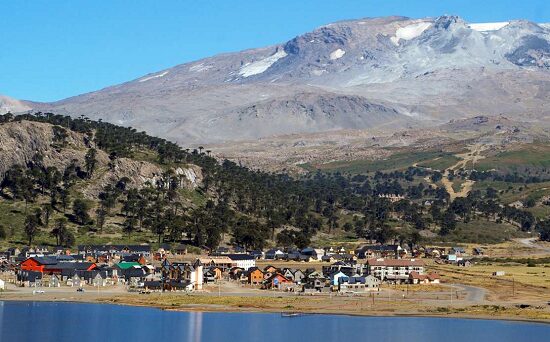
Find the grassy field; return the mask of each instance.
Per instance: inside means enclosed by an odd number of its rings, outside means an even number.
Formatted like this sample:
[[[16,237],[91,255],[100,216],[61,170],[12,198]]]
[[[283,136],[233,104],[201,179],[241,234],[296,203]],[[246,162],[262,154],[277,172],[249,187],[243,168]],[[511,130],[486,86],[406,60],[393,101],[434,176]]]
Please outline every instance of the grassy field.
[[[442,171],[456,164],[461,159],[450,153],[445,153],[440,156],[433,159],[420,162],[418,166]]]
[[[395,153],[386,159],[376,160],[362,160],[340,161],[324,164],[305,164],[302,167],[308,170],[318,170],[329,172],[366,173],[364,172],[387,171],[405,169],[416,163],[427,162],[447,155],[446,153],[433,151],[419,152],[411,153],[411,151],[399,150],[394,150]]]
[[[514,170],[521,166],[544,167],[542,168],[550,167],[550,145],[539,143],[535,143],[531,144],[522,145],[513,150],[500,152],[493,156],[489,156],[486,158],[479,161],[476,165],[476,169],[481,170],[489,170],[497,168],[501,170]]]
[[[519,264],[494,262],[490,263],[478,264],[464,268],[452,265],[438,265],[434,264],[428,267],[430,270],[438,272],[449,283],[453,282],[486,288],[489,292],[489,299],[495,301],[506,299],[511,301],[518,300],[523,300],[527,301],[534,300],[547,299],[550,287],[550,264],[538,265],[535,267],[529,267]],[[504,271],[505,276],[493,276],[493,272]]]
[[[125,219],[119,215],[112,215],[107,221],[103,228],[102,232],[99,232],[95,226],[79,226],[68,220],[67,225],[68,229],[73,232],[75,239],[75,245],[82,244],[93,244],[114,243],[129,244],[152,243],[157,242],[157,237],[148,230],[143,230],[135,233],[130,236],[122,234],[122,223]],[[10,201],[0,200],[0,224],[6,232],[7,238],[0,241],[0,248],[4,248],[16,246],[25,246],[29,243],[24,231],[24,223],[27,213],[31,213],[34,208],[42,207],[46,200],[45,198],[40,198],[34,203],[29,203],[26,212],[24,201]],[[33,245],[45,245],[54,246],[56,242],[54,237],[50,233],[53,228],[55,220],[62,217],[70,218],[71,208],[66,211],[67,215],[61,212],[54,211],[50,218],[48,227],[40,227],[38,232],[33,239]],[[89,201],[93,206],[89,213],[94,218],[95,203]],[[118,208],[112,212],[118,211]],[[93,230],[87,229],[91,227]]]
[[[449,235],[444,238],[444,241],[453,242],[459,242],[485,244],[489,243],[491,244],[503,242],[512,238],[521,237],[526,236],[514,226],[507,223],[503,223],[499,224],[481,219],[479,220],[473,220],[467,223],[462,222],[458,222],[456,229],[452,231]]]

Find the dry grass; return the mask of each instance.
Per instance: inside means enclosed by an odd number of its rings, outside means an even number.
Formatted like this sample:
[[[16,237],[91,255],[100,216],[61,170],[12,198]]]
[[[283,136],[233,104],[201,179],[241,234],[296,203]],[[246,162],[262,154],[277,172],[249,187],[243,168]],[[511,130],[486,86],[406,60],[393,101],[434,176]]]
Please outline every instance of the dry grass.
[[[385,299],[379,298],[374,301],[369,296],[359,297],[300,297],[236,297],[226,296],[218,297],[199,295],[188,295],[157,294],[148,296],[130,295],[113,298],[100,298],[99,302],[143,306],[152,306],[170,310],[231,311],[246,311],[281,312],[285,311],[311,313],[362,315],[374,316],[379,315],[415,315],[467,317],[511,319],[546,321],[550,321],[550,310],[544,307],[532,307],[521,309],[513,305],[481,305],[465,306],[459,304],[451,307],[442,302],[442,306],[404,299]]]
[[[447,283],[457,283],[480,287],[487,289],[489,293],[489,299],[494,301],[509,300],[515,302],[547,300],[550,286],[550,268],[542,266],[534,267],[518,266],[506,264],[493,263],[486,265],[476,265],[465,268],[449,265],[431,265],[430,269],[438,272]],[[506,276],[493,276],[492,274],[497,271],[504,271]]]

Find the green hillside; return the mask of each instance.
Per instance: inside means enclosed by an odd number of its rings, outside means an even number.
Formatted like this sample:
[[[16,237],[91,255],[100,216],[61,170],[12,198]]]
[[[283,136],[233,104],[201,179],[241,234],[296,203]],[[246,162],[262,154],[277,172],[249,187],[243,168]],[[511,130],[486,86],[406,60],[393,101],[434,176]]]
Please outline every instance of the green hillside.
[[[489,192],[486,188],[471,192],[468,197],[453,199],[441,184],[441,172],[413,164],[421,163],[451,164],[456,157],[446,152],[402,153],[375,165],[359,164],[341,165],[329,172],[312,172],[299,178],[250,170],[227,160],[216,160],[205,148],[185,149],[165,140],[131,129],[81,118],[76,119],[47,113],[14,117],[10,115],[0,116],[0,130],[6,137],[21,136],[23,141],[6,139],[3,143],[29,154],[28,159],[16,154],[6,154],[0,189],[0,225],[3,245],[58,244],[69,246],[87,243],[185,243],[200,248],[214,248],[223,243],[231,243],[250,248],[263,248],[274,245],[306,247],[313,240],[326,242],[359,239],[371,239],[386,243],[396,239],[412,244],[425,240],[465,240],[501,241],[545,226],[538,223],[532,211],[499,205],[507,201],[506,191]],[[502,228],[499,236],[492,240],[469,223],[482,219],[491,222],[495,232]],[[496,181],[501,175],[482,173],[472,175],[456,172],[455,181],[478,177],[480,182]],[[404,200],[391,202],[386,195],[404,196]],[[36,146],[32,142],[36,134],[42,135]],[[346,168],[354,172],[341,173]]]

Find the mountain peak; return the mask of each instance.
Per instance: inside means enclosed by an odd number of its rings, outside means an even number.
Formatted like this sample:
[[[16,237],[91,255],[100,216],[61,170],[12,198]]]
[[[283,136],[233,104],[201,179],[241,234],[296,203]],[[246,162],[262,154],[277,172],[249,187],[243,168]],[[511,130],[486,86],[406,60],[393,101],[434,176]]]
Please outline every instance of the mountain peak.
[[[434,22],[434,28],[439,29],[449,30],[450,29],[457,26],[460,27],[465,27],[468,25],[467,24],[461,17],[452,15],[445,15],[437,18]]]
[[[550,33],[547,28],[527,21],[469,24],[458,16],[446,15],[436,18],[411,19],[403,17],[367,18],[328,24],[293,38],[285,43],[233,53],[219,55],[156,72],[126,83],[51,104],[36,105],[36,109],[87,116],[122,125],[129,125],[183,143],[203,143],[256,138],[286,134],[309,133],[348,128],[393,130],[408,125],[427,125],[474,115],[506,114],[511,116],[547,112],[545,99],[550,97]]]

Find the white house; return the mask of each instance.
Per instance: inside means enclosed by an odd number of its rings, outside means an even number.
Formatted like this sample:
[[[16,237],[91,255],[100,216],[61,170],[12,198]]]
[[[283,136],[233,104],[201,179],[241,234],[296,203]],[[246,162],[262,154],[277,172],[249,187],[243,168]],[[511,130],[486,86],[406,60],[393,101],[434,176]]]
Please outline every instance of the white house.
[[[367,262],[369,274],[373,275],[382,281],[387,281],[385,280],[400,282],[407,282],[409,279],[409,273],[414,272],[421,275],[424,274],[424,263],[422,260],[412,259],[386,259],[380,258],[378,259],[369,259]]]
[[[256,266],[256,261],[255,257],[247,254],[227,254],[229,255],[225,255],[230,258],[233,264],[237,267],[241,268],[246,271],[251,268]]]
[[[190,285],[188,286],[188,290],[199,290],[199,291],[203,289],[204,274],[203,273],[203,267],[202,263],[198,260],[197,261],[190,269],[189,278]]]

